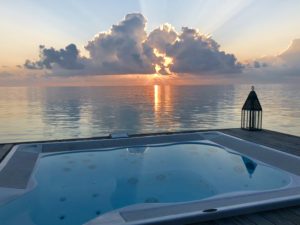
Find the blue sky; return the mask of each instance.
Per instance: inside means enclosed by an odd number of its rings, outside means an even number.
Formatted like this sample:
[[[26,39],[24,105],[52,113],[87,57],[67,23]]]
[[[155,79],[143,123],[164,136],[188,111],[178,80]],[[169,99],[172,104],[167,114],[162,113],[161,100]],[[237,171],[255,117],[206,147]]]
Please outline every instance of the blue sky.
[[[19,47],[23,46],[22,56],[27,51],[28,55],[33,54],[33,47],[42,44],[61,47],[67,43],[73,42],[79,45],[85,45],[97,32],[107,30],[112,24],[116,24],[127,14],[133,12],[141,12],[148,20],[148,29],[150,30],[166,22],[170,23],[177,29],[186,26],[197,28],[204,33],[213,35],[214,39],[218,41],[222,47],[233,52],[243,58],[259,56],[265,54],[273,54],[286,47],[291,40],[300,37],[299,20],[300,0],[221,0],[126,0],[63,0],[11,0],[9,1],[1,1],[0,6],[1,21],[0,26],[2,33],[0,38],[2,49]]]

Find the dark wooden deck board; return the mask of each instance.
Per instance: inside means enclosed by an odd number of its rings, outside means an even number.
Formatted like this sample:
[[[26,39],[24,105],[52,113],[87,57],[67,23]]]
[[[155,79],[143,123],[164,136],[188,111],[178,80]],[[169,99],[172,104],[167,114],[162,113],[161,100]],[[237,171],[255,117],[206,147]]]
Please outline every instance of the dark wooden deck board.
[[[279,214],[278,215],[285,219],[289,220],[295,224],[300,224],[300,216],[292,212],[287,209],[281,209],[283,210],[279,210],[275,211]]]
[[[252,221],[251,221],[245,216],[236,216],[235,218],[234,216],[234,220],[236,223],[237,221],[239,225],[246,225],[244,224],[251,225],[257,225]]]
[[[262,212],[246,215],[237,216],[219,220],[214,220],[212,224],[218,224],[223,225],[228,224],[237,225],[300,225],[300,202],[298,206],[292,207]],[[251,132],[244,130],[238,129],[229,129],[219,130],[220,132],[259,144],[299,156],[300,156],[300,137],[295,136],[273,131],[266,130],[255,132]],[[208,223],[206,222],[193,224],[194,225],[205,225]]]
[[[274,211],[270,211],[261,213],[261,214],[264,218],[268,220],[272,223],[276,225],[296,225],[291,221],[290,221],[288,217],[284,216],[283,218],[283,216],[278,214],[278,210]]]
[[[290,208],[287,209],[300,217],[300,207],[292,207]]]
[[[274,225],[268,220],[267,220],[259,214],[249,214],[251,215],[246,215],[244,216],[250,220],[250,221],[255,223],[257,225]]]
[[[224,218],[226,219],[222,219],[214,221],[216,225],[241,225],[237,223],[233,220],[235,219],[230,219]]]

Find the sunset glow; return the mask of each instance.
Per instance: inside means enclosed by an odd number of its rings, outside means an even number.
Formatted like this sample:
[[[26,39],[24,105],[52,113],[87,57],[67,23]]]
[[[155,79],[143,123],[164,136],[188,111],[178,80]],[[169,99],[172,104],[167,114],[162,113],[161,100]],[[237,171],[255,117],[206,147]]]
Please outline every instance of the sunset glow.
[[[299,21],[300,2],[296,0],[281,2],[272,5],[269,1],[260,1],[238,0],[230,3],[218,0],[158,1],[135,0],[128,2],[114,0],[105,2],[92,0],[87,4],[83,1],[62,3],[55,0],[50,3],[41,4],[31,0],[19,0],[17,8],[13,1],[1,1],[0,12],[6,20],[0,20],[0,28],[4,35],[0,36],[0,86],[60,85],[74,84],[74,80],[83,85],[96,78],[100,82],[90,84],[94,85],[106,85],[111,81],[110,85],[121,83],[125,85],[132,85],[149,82],[149,84],[165,82],[176,83],[167,76],[175,76],[187,83],[200,83],[208,78],[215,83],[231,82],[232,80],[246,82],[259,79],[267,80],[282,79],[282,74],[293,75],[288,80],[295,79],[294,74],[300,74],[299,66],[294,63],[300,59],[299,40],[300,36]],[[141,77],[133,81],[125,78],[132,75]],[[21,23],[32,24],[25,28]],[[123,6],[116,10],[115,5]],[[116,76],[124,77],[117,81]],[[288,55],[286,51],[295,53]]]
[[[155,85],[153,86],[154,88],[154,111],[156,115],[158,113],[160,109],[161,97],[161,90],[159,85]]]

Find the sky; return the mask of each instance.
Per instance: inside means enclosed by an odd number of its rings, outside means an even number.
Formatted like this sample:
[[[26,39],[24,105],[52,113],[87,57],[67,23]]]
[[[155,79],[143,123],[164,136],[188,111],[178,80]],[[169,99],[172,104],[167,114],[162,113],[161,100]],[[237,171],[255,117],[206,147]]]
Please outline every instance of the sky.
[[[8,1],[0,0],[0,31],[0,85],[29,84],[42,82],[55,84],[73,82],[83,79],[88,83],[100,80],[104,83],[117,82],[118,78],[101,75],[123,75],[121,83],[130,83],[140,80],[139,76],[147,74],[151,81],[169,82],[163,77],[171,77],[170,82],[181,82],[182,78],[194,80],[196,75],[201,81],[230,79],[239,80],[250,80],[254,77],[262,80],[277,79],[283,75],[289,76],[287,80],[292,80],[300,74],[300,69],[297,62],[300,57],[300,0],[294,0],[131,0],[63,0],[14,0]],[[135,74],[131,78],[128,74]]]

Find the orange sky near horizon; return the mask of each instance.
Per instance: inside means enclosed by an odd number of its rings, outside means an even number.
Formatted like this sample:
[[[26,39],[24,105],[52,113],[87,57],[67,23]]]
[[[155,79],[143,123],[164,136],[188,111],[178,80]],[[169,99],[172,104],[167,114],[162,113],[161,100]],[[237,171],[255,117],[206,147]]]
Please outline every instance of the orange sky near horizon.
[[[220,85],[227,84],[238,83],[239,78],[235,77],[231,79],[224,77],[220,77],[219,76],[217,80],[214,76],[201,76],[201,78],[196,75],[187,75],[189,74],[181,75],[160,75],[156,74],[148,75],[140,74],[142,75],[108,75],[90,76],[86,76],[66,77],[46,77],[48,78],[42,76],[38,79],[34,78],[32,79],[28,79],[28,76],[20,76],[16,78],[8,80],[2,80],[0,75],[0,87],[23,86],[37,87],[54,86],[76,86],[142,86],[165,85]]]

